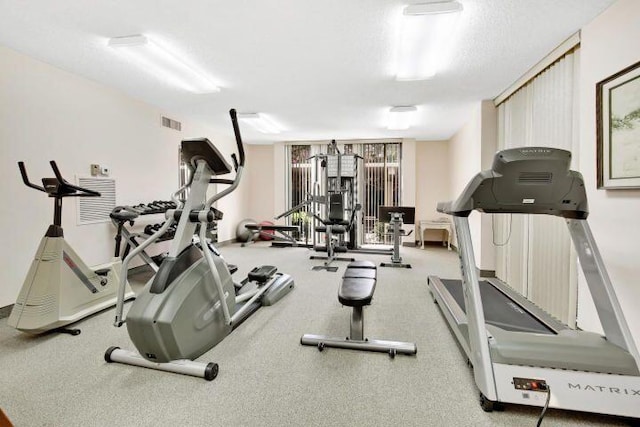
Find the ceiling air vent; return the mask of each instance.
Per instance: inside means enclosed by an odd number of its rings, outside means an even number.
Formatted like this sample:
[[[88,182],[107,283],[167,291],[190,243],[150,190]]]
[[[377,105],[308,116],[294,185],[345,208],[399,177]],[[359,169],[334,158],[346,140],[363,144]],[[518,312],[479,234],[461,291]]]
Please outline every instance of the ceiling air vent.
[[[77,224],[81,225],[105,222],[111,221],[109,215],[115,207],[116,194],[115,187],[115,180],[108,178],[78,177],[78,186],[99,192],[102,197],[82,197],[78,198],[78,209]]]
[[[552,172],[523,172],[520,173],[518,182],[521,184],[551,184],[552,180]]]
[[[173,129],[179,131],[181,131],[181,122],[174,120],[164,116],[162,116],[162,126],[165,127]]]

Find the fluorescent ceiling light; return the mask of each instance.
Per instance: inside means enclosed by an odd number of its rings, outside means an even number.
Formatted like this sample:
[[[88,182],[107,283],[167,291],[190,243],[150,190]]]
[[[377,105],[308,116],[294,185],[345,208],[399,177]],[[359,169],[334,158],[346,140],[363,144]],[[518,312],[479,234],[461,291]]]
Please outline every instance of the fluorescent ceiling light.
[[[143,35],[135,35],[131,36],[109,38],[108,45],[117,50],[144,69],[167,83],[195,93],[205,93],[218,92],[219,88],[206,73],[196,68],[154,41]]]
[[[251,126],[260,132],[267,134],[276,134],[280,133],[283,129],[277,124],[268,118],[264,114],[258,113],[239,113],[237,116],[239,120]]]
[[[391,130],[405,130],[409,128],[414,122],[417,110],[417,107],[413,106],[397,106],[393,107],[389,110],[387,127]]]
[[[455,28],[455,24],[462,10],[462,5],[456,1],[447,1],[443,2],[407,5],[403,11],[400,44],[398,49],[396,80],[424,80],[435,75],[449,46],[452,34]]]

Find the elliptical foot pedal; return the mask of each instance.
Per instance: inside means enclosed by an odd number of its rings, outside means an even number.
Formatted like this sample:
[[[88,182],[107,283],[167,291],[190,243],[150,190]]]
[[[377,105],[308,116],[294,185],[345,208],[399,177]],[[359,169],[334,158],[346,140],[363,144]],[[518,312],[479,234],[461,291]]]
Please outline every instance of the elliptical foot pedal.
[[[256,267],[248,273],[248,280],[263,284],[270,280],[273,275],[277,272],[277,268],[273,266],[263,265],[264,266]]]

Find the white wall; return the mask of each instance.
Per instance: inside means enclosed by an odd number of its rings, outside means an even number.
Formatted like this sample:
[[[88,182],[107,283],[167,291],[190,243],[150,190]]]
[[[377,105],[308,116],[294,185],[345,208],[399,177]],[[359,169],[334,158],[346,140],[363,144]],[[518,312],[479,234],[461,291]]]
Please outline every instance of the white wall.
[[[640,261],[640,228],[637,223],[640,216],[640,190],[596,190],[596,162],[595,87],[597,82],[640,60],[640,52],[637,47],[637,42],[640,38],[640,3],[636,0],[620,0],[582,29],[581,38],[580,81],[580,137],[579,166],[585,180],[590,210],[589,221],[636,343],[640,344],[640,311],[636,308],[640,295],[638,259]],[[584,329],[599,330],[599,322],[583,282],[579,285],[578,324]]]
[[[470,119],[449,141],[449,150],[448,163],[450,170],[450,191],[448,199],[452,200],[458,197],[472,178],[480,171],[491,167],[492,159],[497,147],[497,112],[492,101],[477,102]],[[495,251],[493,245],[491,216],[473,211],[469,218],[471,233],[476,264],[482,270],[495,271]]]
[[[277,143],[273,145],[273,171],[274,175],[273,180],[273,189],[274,187],[273,200],[274,214],[277,215],[283,212],[287,209],[287,200],[285,196],[285,192],[287,176],[286,171],[286,152],[284,143]]]
[[[275,195],[274,194],[274,181],[276,176],[274,172],[274,145],[248,145],[246,148],[247,156],[248,174],[245,179],[250,185],[248,192],[248,209],[245,215],[258,221],[268,220],[273,222],[273,219],[276,214],[274,206]]]
[[[450,171],[450,193],[446,200],[452,200],[456,199],[466,186],[473,176],[479,172],[481,164],[481,105],[479,102],[474,109],[470,119],[449,141],[449,152],[448,163]],[[469,221],[473,243],[473,247],[476,260],[476,264],[480,264],[482,250],[481,241],[481,221],[480,214],[474,211],[469,217]]]
[[[497,109],[492,100],[486,100],[481,102],[481,157],[480,170],[486,170],[491,168],[498,143],[497,128]],[[481,223],[481,259],[479,265],[480,269],[495,272],[496,258],[496,253],[493,236],[494,232],[492,215],[487,214],[483,214],[480,219]]]
[[[53,216],[53,203],[45,195],[23,186],[16,162],[25,161],[31,180],[37,182],[43,177],[53,176],[48,161],[56,160],[64,176],[75,181],[75,175],[88,176],[90,163],[108,165],[116,182],[117,204],[132,204],[157,200],[167,200],[178,184],[178,145],[180,140],[187,137],[207,136],[218,145],[223,153],[230,153],[236,144],[230,137],[215,135],[202,125],[188,121],[126,96],[116,91],[0,46],[0,178],[4,184],[0,187],[0,198],[5,201],[0,208],[0,221],[4,245],[0,245],[0,308],[14,302],[40,240]],[[64,200],[63,223],[66,238],[88,265],[107,263],[112,257],[114,229],[110,223],[76,226],[76,200],[69,198]],[[220,240],[230,239],[236,223],[245,208],[241,202],[247,189],[241,189],[218,205],[225,213],[225,219],[220,225]],[[183,122],[183,131],[179,132],[159,126],[163,114]],[[163,219],[158,216],[149,222],[158,222]]]
[[[436,211],[437,202],[451,200],[450,186],[449,145],[448,141],[417,141],[416,148],[416,220],[432,220],[447,216]],[[424,234],[425,241],[440,241],[442,237],[442,230],[427,230]]]
[[[416,202],[417,198],[416,194],[417,188],[416,184],[417,156],[417,152],[416,141],[413,139],[403,139],[402,144],[402,163],[401,167],[402,181],[402,191],[400,204],[403,206],[416,206]]]

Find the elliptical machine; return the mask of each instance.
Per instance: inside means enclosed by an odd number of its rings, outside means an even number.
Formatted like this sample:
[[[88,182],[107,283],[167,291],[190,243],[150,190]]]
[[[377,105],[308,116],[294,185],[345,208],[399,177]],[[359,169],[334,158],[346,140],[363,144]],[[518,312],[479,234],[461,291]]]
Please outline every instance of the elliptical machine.
[[[231,167],[209,140],[205,138],[181,141],[182,160],[192,169],[191,181],[174,193],[172,197],[179,207],[166,212],[167,221],[158,231],[129,254],[123,262],[116,314],[115,326],[120,327],[125,323],[123,316],[124,291],[127,281],[127,268],[130,260],[161,236],[177,220],[178,224],[170,251],[154,278],[149,281],[131,306],[126,319],[127,331],[139,354],[112,346],[105,352],[105,360],[205,378],[210,381],[218,375],[217,363],[202,363],[193,361],[221,341],[262,305],[272,305],[293,289],[294,282],[290,275],[278,273],[276,267],[266,266],[252,269],[247,280],[235,285],[226,263],[206,241],[207,224],[222,218],[222,213],[212,208],[212,204],[235,190],[240,182],[245,162],[243,145],[237,121],[236,111],[232,109],[230,113],[239,154],[239,163],[235,154],[231,155],[236,173],[233,180],[216,177],[231,172]],[[230,186],[207,200],[206,193],[209,184],[222,184]],[[183,193],[188,194],[184,205],[177,197]],[[199,228],[199,241],[194,243],[195,228]]]
[[[21,331],[36,334],[52,330],[73,335],[80,335],[80,329],[63,327],[115,304],[120,261],[115,258],[110,267],[96,270],[89,268],[65,240],[62,225],[62,207],[63,197],[101,197],[100,193],[92,190],[72,185],[63,178],[55,161],[49,161],[56,178],[42,178],[42,186],[30,183],[24,162],[17,162],[23,181],[26,186],[45,193],[54,200],[54,213],[53,222],[48,228],[42,239],[8,320],[9,325]],[[135,296],[126,286],[123,290],[123,300]]]

